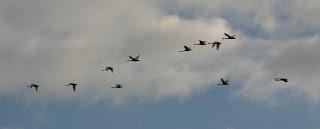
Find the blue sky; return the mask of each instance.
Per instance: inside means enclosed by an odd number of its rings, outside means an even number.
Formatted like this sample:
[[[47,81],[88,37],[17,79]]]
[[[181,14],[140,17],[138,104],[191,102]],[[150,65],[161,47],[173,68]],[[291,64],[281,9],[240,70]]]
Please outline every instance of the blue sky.
[[[318,123],[320,110],[308,104],[301,99],[296,100],[290,99],[282,102],[276,106],[269,106],[265,104],[259,104],[252,102],[231,98],[229,95],[233,88],[225,87],[214,88],[208,88],[205,92],[195,94],[183,100],[172,97],[167,98],[157,102],[138,102],[133,98],[125,104],[119,105],[106,104],[105,102],[98,103],[88,107],[83,107],[81,103],[65,102],[67,103],[55,102],[45,104],[41,103],[32,104],[25,106],[21,99],[5,98],[1,99],[2,110],[0,111],[1,115],[0,124],[8,128],[27,128],[38,129],[73,128],[78,129],[93,128],[97,129],[110,128],[125,129],[129,128],[134,129],[147,129],[151,128],[156,129],[192,129],[196,128],[209,129],[213,128],[224,129],[306,129],[315,129],[319,127]]]
[[[89,128],[134,129],[287,129],[318,129],[320,117],[319,103],[320,99],[320,68],[320,50],[320,16],[320,2],[316,0],[295,1],[287,0],[202,0],[198,1],[188,0],[141,0],[133,2],[126,0],[23,0],[0,0],[0,60],[0,129],[85,129]],[[210,46],[193,46],[200,40],[211,42],[218,41],[223,43],[218,51]],[[221,77],[230,79],[231,87],[216,87]],[[236,34],[237,40],[222,40],[224,33]],[[129,56],[141,55],[139,63],[126,62]],[[273,77],[284,77],[289,79],[288,83],[273,82]],[[72,88],[63,86],[71,82],[78,83],[77,90],[74,94]],[[25,86],[35,83],[40,86],[37,93]],[[185,45],[192,48],[192,52],[178,53]],[[114,73],[100,71],[107,66],[115,67]],[[118,82],[125,87],[121,89],[110,89]]]

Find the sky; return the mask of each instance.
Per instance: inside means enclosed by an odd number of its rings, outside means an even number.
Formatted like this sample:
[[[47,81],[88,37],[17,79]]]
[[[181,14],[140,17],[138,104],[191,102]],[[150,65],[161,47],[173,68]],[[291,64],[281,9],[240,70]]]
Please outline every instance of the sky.
[[[319,129],[320,111],[318,107],[320,103],[320,56],[320,22],[320,0],[267,0],[138,0],[134,1],[118,0],[0,0],[0,129],[54,129],[58,128],[73,129],[85,128],[148,129],[213,129]],[[199,39],[211,42],[218,41],[223,43],[218,51],[210,46],[195,46]],[[221,77],[229,79],[231,85],[227,87],[216,87]],[[225,32],[236,36],[237,40],[222,40]],[[273,77],[285,77],[289,79],[288,83],[274,82]],[[78,83],[77,90],[74,94],[72,88],[63,86],[71,82]],[[141,62],[127,62],[129,56],[140,56]],[[35,83],[40,86],[38,93],[25,86]],[[115,68],[113,73],[100,71],[107,65]],[[180,53],[184,45],[190,46],[193,51]],[[117,83],[122,84],[124,89],[110,89]]]

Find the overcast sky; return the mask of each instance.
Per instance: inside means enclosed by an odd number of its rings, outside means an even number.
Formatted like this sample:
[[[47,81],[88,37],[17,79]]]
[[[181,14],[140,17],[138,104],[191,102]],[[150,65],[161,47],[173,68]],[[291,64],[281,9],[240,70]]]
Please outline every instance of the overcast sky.
[[[139,0],[133,1],[119,0],[0,0],[0,107],[0,129],[23,129],[90,128],[177,129],[195,128],[242,129],[320,129],[319,121],[320,110],[316,108],[320,105],[320,21],[320,0],[198,0]],[[209,46],[193,46],[200,40],[223,42],[219,51]],[[221,77],[230,79],[231,87],[216,87]],[[71,88],[63,86],[70,82],[78,83],[77,92],[73,93]],[[225,32],[237,36],[237,40],[222,40]],[[35,83],[40,85],[38,94],[25,86]],[[289,79],[288,83],[273,82],[273,77],[285,77]],[[129,56],[140,56],[141,62],[127,62]],[[190,46],[194,51],[179,54],[184,45]],[[113,73],[100,71],[107,65],[115,68]],[[124,89],[110,89],[117,83],[123,84]]]

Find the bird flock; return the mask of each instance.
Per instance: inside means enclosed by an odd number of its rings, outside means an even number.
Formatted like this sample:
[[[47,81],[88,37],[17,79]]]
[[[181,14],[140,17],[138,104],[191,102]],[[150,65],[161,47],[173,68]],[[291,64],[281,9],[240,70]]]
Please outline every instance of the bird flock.
[[[212,44],[212,48],[216,47],[216,50],[220,50],[219,49],[222,43],[218,41],[215,41],[211,43],[203,40],[199,40],[199,43],[194,43],[194,45],[204,46],[207,45]],[[230,79],[226,79],[222,78],[220,79],[221,83],[217,84],[217,86],[224,85],[222,86],[226,86],[230,85],[229,80]],[[135,57],[129,56],[129,60],[126,61],[128,62],[136,62],[140,61],[140,55],[138,55]],[[72,87],[72,88],[75,93],[77,88],[76,88],[78,84],[76,83],[71,82],[65,85],[67,87]],[[236,35],[230,35],[226,33],[223,34],[227,37],[221,38],[224,39],[234,40],[236,39]],[[32,89],[33,87],[37,93],[38,92],[39,86],[38,84],[32,83],[26,87],[28,87]],[[107,71],[105,72],[111,71],[109,72],[114,73],[114,68],[110,66],[106,66],[105,68],[100,71]],[[274,81],[281,82],[288,82],[288,79],[286,78],[281,78],[278,77],[274,78]],[[183,46],[184,48],[184,50],[177,51],[180,52],[188,52],[193,50],[191,47],[187,46]],[[117,83],[118,84],[114,84],[116,85],[109,87],[112,88],[123,88],[123,86],[122,85]]]

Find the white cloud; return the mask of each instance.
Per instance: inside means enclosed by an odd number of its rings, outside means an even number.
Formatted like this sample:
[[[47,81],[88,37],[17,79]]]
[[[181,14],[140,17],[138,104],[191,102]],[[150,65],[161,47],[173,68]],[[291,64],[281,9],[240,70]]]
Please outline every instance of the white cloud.
[[[205,87],[215,85],[221,76],[230,78],[234,84],[241,84],[240,91],[235,91],[235,95],[255,100],[265,100],[276,99],[277,94],[286,89],[274,86],[272,79],[272,72],[280,72],[289,78],[290,83],[286,85],[298,92],[309,97],[312,102],[320,102],[316,86],[319,72],[316,68],[320,62],[317,51],[319,39],[318,35],[307,37],[293,37],[277,40],[273,38],[267,39],[258,39],[244,33],[244,30],[235,30],[231,28],[233,22],[225,19],[223,15],[228,14],[228,9],[236,10],[238,15],[233,16],[243,25],[248,21],[261,25],[263,30],[272,35],[289,37],[278,29],[293,30],[290,27],[302,22],[307,25],[318,26],[317,24],[302,20],[298,14],[288,14],[292,21],[278,21],[275,10],[276,6],[280,6],[287,1],[249,1],[245,2],[233,1],[175,1],[176,5],[169,7],[163,2],[142,0],[128,4],[127,1],[84,1],[67,0],[49,1],[27,0],[23,2],[16,0],[10,1],[0,1],[1,12],[0,17],[1,36],[0,41],[0,53],[1,90],[0,95],[20,94],[28,99],[33,99],[37,98],[66,100],[78,98],[94,102],[106,99],[112,99],[119,102],[128,97],[134,96],[155,99],[168,96],[186,96],[196,90],[201,90]],[[191,45],[199,39],[211,41],[219,40],[223,42],[220,52],[208,47],[195,46]],[[35,82],[41,84],[40,91],[36,96],[23,86],[31,82]],[[79,94],[74,95],[71,90],[62,85],[71,81],[80,83],[78,90]],[[236,41],[221,40],[224,32],[236,33],[238,37]],[[126,62],[129,55],[133,56],[141,54],[141,62],[135,63]],[[105,73],[100,71],[106,65],[115,66],[115,74]],[[177,53],[185,44],[195,48],[191,53]],[[190,19],[181,16],[179,12],[187,12],[190,10],[194,11],[189,14],[199,14],[201,15]],[[115,83],[121,83],[126,87],[121,90],[108,89]],[[317,7],[311,6],[304,9],[313,13],[319,12]],[[168,7],[176,9],[177,13],[169,13],[165,11]],[[298,2],[294,2],[286,10],[291,10]],[[210,15],[212,11],[214,16]]]

